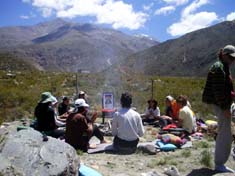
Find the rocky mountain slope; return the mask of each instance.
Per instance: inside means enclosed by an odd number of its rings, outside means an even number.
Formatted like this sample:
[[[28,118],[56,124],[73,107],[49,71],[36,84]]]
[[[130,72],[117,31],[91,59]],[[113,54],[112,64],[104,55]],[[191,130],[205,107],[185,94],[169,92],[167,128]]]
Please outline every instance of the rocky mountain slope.
[[[225,45],[230,44],[235,45],[235,21],[227,21],[207,28],[203,29],[189,33],[177,39],[169,40],[158,45],[137,53],[131,56],[121,64],[121,68],[125,67],[130,68],[134,68],[130,71],[141,72],[149,75],[188,76],[204,76],[207,72],[210,64],[216,61],[219,49],[224,47]]]
[[[81,24],[64,21],[60,19],[56,19],[56,20],[38,24],[39,25],[24,27],[8,27],[0,28],[0,52],[9,52],[25,60],[31,60],[37,68],[42,70],[63,71],[71,71],[86,70],[92,72],[98,72],[119,61],[131,54],[158,44],[158,42],[145,37],[131,36],[118,31],[104,28],[89,24]]]

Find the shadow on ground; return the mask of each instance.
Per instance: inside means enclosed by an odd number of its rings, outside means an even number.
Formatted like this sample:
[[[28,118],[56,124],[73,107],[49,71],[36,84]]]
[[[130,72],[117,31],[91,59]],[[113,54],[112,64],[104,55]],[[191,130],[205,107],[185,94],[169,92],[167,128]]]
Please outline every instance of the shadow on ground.
[[[212,176],[216,174],[217,174],[219,173],[211,169],[207,168],[202,168],[200,169],[195,169],[190,172],[187,176]]]

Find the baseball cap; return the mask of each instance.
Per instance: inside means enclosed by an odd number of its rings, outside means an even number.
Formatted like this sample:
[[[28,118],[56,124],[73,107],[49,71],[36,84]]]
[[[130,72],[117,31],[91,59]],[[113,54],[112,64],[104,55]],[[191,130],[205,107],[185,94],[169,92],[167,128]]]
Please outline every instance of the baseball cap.
[[[86,100],[80,98],[76,100],[75,101],[75,106],[80,107],[89,107],[89,105],[84,101]]]
[[[235,47],[231,45],[226,45],[223,49],[223,53],[226,54],[231,55],[229,56],[234,57],[235,60]]]
[[[166,95],[166,99],[170,101],[173,101],[175,99],[170,95],[168,95],[167,97]]]

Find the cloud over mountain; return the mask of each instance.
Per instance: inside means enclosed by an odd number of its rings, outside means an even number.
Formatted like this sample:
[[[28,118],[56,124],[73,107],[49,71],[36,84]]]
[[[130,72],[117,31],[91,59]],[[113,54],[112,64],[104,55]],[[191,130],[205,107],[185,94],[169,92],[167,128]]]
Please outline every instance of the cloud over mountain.
[[[138,29],[144,26],[145,22],[147,21],[148,15],[143,12],[134,10],[132,4],[125,3],[124,1],[104,0],[85,0],[87,1],[81,0],[22,0],[22,2],[29,3],[33,6],[39,9],[44,17],[48,17],[54,14],[58,17],[65,18],[73,18],[81,16],[85,16],[94,17],[96,23],[101,24],[110,24],[113,28],[117,29],[122,28],[126,28],[132,30]]]

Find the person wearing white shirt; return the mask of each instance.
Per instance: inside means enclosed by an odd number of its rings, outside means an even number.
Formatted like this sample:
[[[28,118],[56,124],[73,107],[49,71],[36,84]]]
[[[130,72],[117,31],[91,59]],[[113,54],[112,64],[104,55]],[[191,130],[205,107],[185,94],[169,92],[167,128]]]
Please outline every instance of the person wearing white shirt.
[[[144,122],[150,123],[154,123],[157,120],[159,120],[160,114],[160,110],[158,106],[158,102],[156,100],[152,99],[148,100],[148,107],[147,107],[145,112],[142,116],[141,114],[142,117],[142,121],[144,125]]]
[[[136,150],[138,142],[139,142],[139,137],[143,136],[144,134],[144,129],[141,118],[139,113],[135,111],[131,108],[132,100],[132,96],[128,93],[123,93],[120,100],[122,108],[115,113],[114,116],[112,123],[112,134],[114,137],[113,145],[115,149],[119,151],[126,150],[126,149],[133,152]]]

